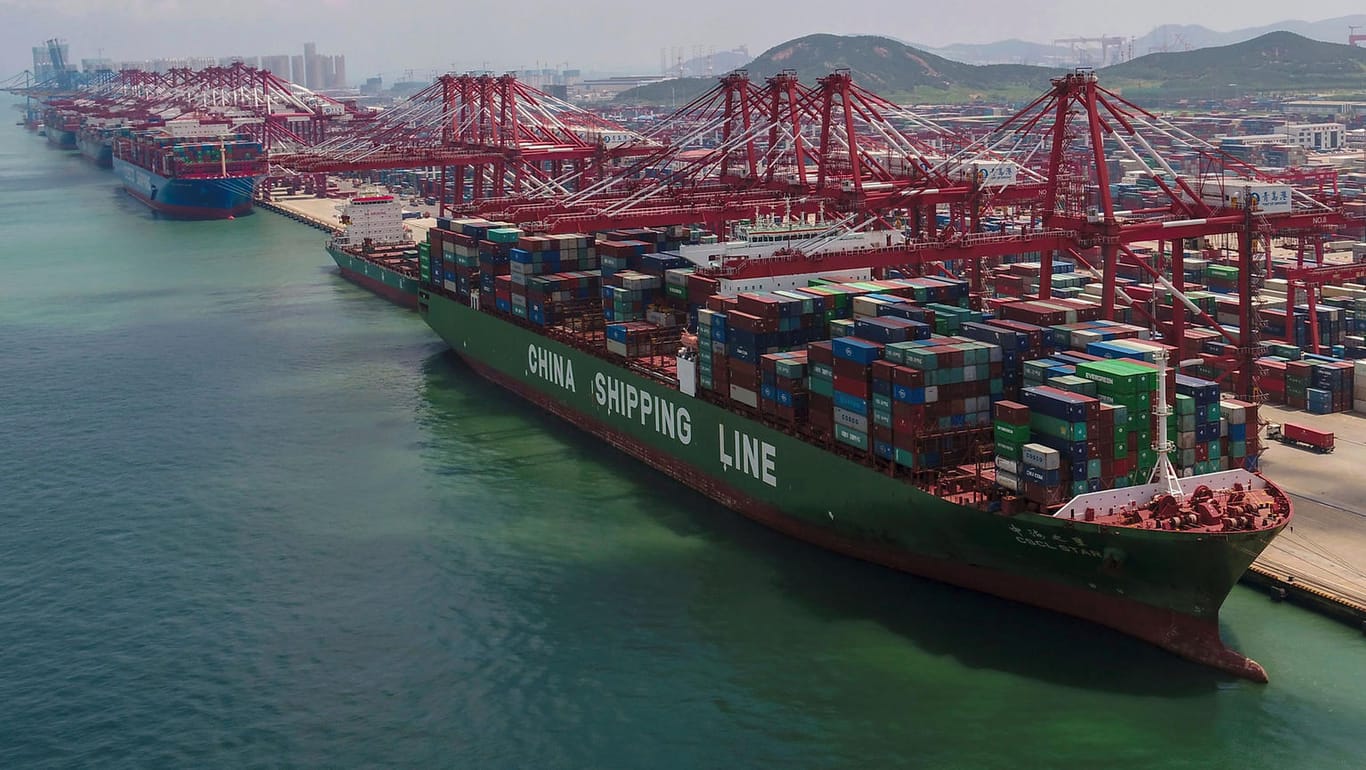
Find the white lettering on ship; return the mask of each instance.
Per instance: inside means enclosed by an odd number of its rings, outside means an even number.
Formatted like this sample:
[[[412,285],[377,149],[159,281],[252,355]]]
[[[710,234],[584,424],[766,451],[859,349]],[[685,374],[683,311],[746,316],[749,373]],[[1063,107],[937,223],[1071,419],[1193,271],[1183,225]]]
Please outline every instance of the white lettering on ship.
[[[691,444],[691,417],[688,409],[619,379],[597,372],[593,378],[593,393],[598,406],[606,408],[608,415],[619,415],[630,421],[638,421],[641,426],[654,428],[655,432],[686,445]]]
[[[750,436],[738,430],[727,431],[724,424],[718,424],[718,441],[719,459],[724,470],[737,470],[770,486],[776,488],[776,448],[771,444]]]
[[[573,368],[571,360],[561,355],[531,344],[528,348],[527,360],[528,374],[534,375],[548,382],[571,392],[576,392]]]
[[[1012,525],[1008,528],[1014,534],[1018,543],[1029,546],[1096,558],[1104,558],[1104,553],[1091,547],[1080,537],[1073,537],[1069,539],[1057,534],[1052,535],[1051,541],[1045,534],[1036,529],[1024,530],[1016,525]]]

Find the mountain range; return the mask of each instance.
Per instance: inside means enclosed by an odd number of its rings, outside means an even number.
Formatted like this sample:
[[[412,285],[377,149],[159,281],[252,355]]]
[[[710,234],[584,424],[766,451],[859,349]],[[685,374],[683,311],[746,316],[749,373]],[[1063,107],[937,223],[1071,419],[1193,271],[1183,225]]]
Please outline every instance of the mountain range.
[[[1190,51],[1202,48],[1230,45],[1251,40],[1271,32],[1282,31],[1291,32],[1312,40],[1334,43],[1347,43],[1350,27],[1357,26],[1366,32],[1366,14],[1356,14],[1318,21],[1287,20],[1271,24],[1223,32],[1212,30],[1204,26],[1168,24],[1156,27],[1144,35],[1132,38],[1117,34],[1126,41],[1116,48],[1115,54],[1123,54],[1122,58],[1137,58],[1153,53]],[[1074,51],[1071,45],[1009,39],[985,44],[957,44],[938,46],[906,41],[908,45],[942,57],[970,64],[994,64],[1003,63],[1070,66],[1078,64],[1102,65],[1117,61],[1078,61],[1080,49]],[[1100,52],[1097,46],[1092,46],[1090,52],[1097,58]]]
[[[1175,52],[1156,52],[1098,70],[1105,86],[1154,103],[1189,98],[1227,98],[1246,93],[1306,93],[1320,91],[1347,93],[1366,91],[1366,48],[1312,40],[1291,32],[1277,31],[1235,44]],[[779,72],[792,69],[809,85],[838,68],[852,71],[855,82],[887,98],[908,102],[954,102],[978,99],[1011,102],[1036,96],[1048,87],[1049,80],[1076,65],[1035,66],[1014,64],[975,65],[948,59],[886,37],[815,34],[782,43],[759,55],[745,67],[752,79],[759,82]],[[715,86],[715,78],[673,79],[627,91],[618,101],[681,104]]]

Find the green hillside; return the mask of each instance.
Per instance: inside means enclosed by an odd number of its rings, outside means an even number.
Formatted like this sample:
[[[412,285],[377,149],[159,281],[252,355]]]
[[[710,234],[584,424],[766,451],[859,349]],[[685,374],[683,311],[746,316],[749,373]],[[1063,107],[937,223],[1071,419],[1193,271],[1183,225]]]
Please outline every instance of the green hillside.
[[[1273,32],[1238,44],[1174,53],[1155,53],[1101,70],[1102,82],[1108,87],[1122,87],[1127,95],[1141,96],[1145,91],[1161,97],[1226,97],[1247,92],[1316,92],[1325,91],[1358,92],[1366,89],[1366,49],[1312,40],[1289,32]]]
[[[965,101],[975,98],[1006,100],[1033,97],[1045,89],[1056,70],[1020,65],[969,65],[949,60],[884,37],[818,34],[803,37],[775,46],[754,59],[746,68],[752,79],[759,81],[785,70],[795,70],[803,82],[814,85],[817,79],[839,69],[849,69],[858,84],[888,98],[906,101]],[[677,79],[633,89],[622,94],[617,101],[682,104],[715,85],[715,79]]]

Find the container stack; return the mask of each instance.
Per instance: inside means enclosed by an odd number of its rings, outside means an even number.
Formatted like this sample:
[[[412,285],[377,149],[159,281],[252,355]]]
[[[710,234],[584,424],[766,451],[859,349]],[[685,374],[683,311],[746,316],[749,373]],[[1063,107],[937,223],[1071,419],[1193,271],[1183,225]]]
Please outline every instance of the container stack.
[[[606,346],[608,351],[624,358],[638,358],[649,357],[660,353],[660,328],[647,322],[631,321],[633,322],[614,323],[606,325]]]
[[[1021,474],[1024,446],[1031,443],[1029,408],[1023,404],[1012,400],[997,401],[994,407],[993,433],[997,483],[1004,488],[1019,493],[1023,493]],[[1046,501],[1036,501],[1046,505]]]
[[[833,418],[834,370],[835,359],[832,341],[817,341],[807,345],[808,361],[808,378],[807,383],[810,425],[823,435],[832,436],[835,430]]]
[[[981,431],[991,426],[991,404],[1002,396],[1001,347],[971,339],[935,336],[927,339],[888,343],[882,352],[885,360],[874,365],[872,379],[874,424],[887,430],[877,437],[885,446],[874,446],[879,455],[915,470],[937,467],[960,455],[968,456],[982,440]]]
[[[1255,470],[1258,448],[1258,405],[1235,400],[1220,401],[1221,423],[1221,432],[1224,438],[1223,451],[1225,459],[1224,464],[1227,469],[1243,468],[1249,470]]]
[[[1347,361],[1313,360],[1310,386],[1306,391],[1306,404],[1309,411],[1315,414],[1327,414],[1351,410],[1354,396],[1354,363]]]
[[[628,240],[600,240],[595,243],[596,250],[600,257],[603,276],[611,275],[623,270],[631,270],[640,268],[640,258],[651,249],[651,245],[640,241]]]
[[[1058,502],[1065,498],[1114,486],[1113,479],[1104,479],[1105,461],[1113,462],[1113,425],[1109,426],[1110,440],[1102,440],[1105,434],[1101,427],[1100,400],[1046,386],[1024,388],[1021,393],[1023,402],[1030,410],[1030,430],[1032,441],[1058,451],[1060,466],[1056,477],[1044,475],[1045,468],[1037,468],[1031,474],[1027,458],[1023,473],[1023,497],[1037,502]]]
[[[1076,365],[1076,375],[1097,382],[1098,399],[1106,404],[1120,408],[1111,413],[1114,421],[1112,454],[1114,458],[1110,486],[1125,486],[1146,481],[1142,477],[1155,463],[1156,455],[1152,448],[1154,421],[1153,413],[1158,371],[1141,363],[1121,359],[1083,362]]]
[[[1313,375],[1313,364],[1308,361],[1286,361],[1284,366],[1285,376],[1285,405],[1290,408],[1302,410],[1308,408],[1308,392]]]
[[[786,425],[794,426],[800,421],[806,421],[809,405],[807,386],[808,351],[795,351],[790,352],[763,354],[760,361],[761,388],[760,393],[760,411]]]
[[[726,314],[704,308],[699,310],[697,323],[699,383],[702,389],[717,392],[728,392],[728,387],[725,381],[718,384],[716,375],[719,370],[724,381],[727,363],[726,350],[727,337],[726,332]]]
[[[428,241],[418,243],[419,280],[424,285],[431,285],[431,274],[430,244]]]
[[[884,345],[855,337],[843,337],[833,341],[833,420],[835,441],[863,451],[870,451],[871,395],[872,364],[881,358]]]
[[[556,325],[569,319],[582,316],[586,305],[593,303],[601,294],[600,286],[601,275],[594,271],[572,271],[543,275],[534,275],[529,278],[526,287],[528,320],[537,325],[546,326]]]
[[[1220,390],[1217,383],[1198,378],[1176,375],[1175,427],[1169,425],[1169,435],[1174,436],[1177,449],[1174,465],[1179,469],[1190,469],[1195,475],[1224,470],[1220,398]]]
[[[1207,264],[1205,270],[1205,278],[1204,283],[1209,291],[1222,294],[1236,294],[1238,290],[1239,268],[1235,266],[1230,266],[1215,264]]]
[[[622,270],[609,274],[604,267],[601,288],[604,316],[608,322],[643,321],[650,305],[663,282],[661,278],[630,269]],[[604,255],[604,262],[609,258]]]

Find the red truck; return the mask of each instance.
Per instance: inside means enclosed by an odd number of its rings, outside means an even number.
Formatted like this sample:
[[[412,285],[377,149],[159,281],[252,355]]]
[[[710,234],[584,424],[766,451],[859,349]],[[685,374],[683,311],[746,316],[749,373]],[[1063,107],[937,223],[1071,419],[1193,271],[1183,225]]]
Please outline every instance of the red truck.
[[[1267,439],[1275,439],[1284,444],[1302,444],[1320,453],[1332,452],[1334,448],[1334,433],[1315,429],[1287,422],[1281,425],[1273,424],[1268,426]]]

